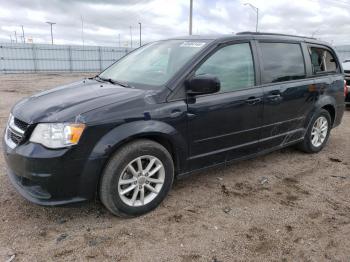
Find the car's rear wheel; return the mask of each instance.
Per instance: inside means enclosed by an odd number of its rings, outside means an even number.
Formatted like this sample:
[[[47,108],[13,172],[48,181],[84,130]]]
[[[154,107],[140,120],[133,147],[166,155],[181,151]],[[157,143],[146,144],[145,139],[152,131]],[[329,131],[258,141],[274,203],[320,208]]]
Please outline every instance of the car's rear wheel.
[[[331,120],[331,116],[327,110],[322,109],[317,113],[315,114],[311,121],[306,133],[304,140],[299,144],[299,148],[303,151],[309,153],[316,153],[322,150],[326,144],[328,140],[330,134],[332,121]]]
[[[166,196],[170,189],[174,178],[174,171],[173,162],[170,153],[160,144],[150,140],[142,139],[126,144],[114,154],[108,163],[102,176],[100,187],[100,199],[107,209],[116,215],[126,217],[132,217],[144,214],[156,208]]]

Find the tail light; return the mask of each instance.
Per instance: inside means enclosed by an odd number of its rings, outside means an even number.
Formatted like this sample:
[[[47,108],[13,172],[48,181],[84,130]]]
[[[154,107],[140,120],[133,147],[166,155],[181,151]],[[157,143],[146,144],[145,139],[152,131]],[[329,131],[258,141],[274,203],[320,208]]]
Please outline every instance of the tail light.
[[[346,80],[344,80],[344,96],[346,97],[348,94],[348,88]]]

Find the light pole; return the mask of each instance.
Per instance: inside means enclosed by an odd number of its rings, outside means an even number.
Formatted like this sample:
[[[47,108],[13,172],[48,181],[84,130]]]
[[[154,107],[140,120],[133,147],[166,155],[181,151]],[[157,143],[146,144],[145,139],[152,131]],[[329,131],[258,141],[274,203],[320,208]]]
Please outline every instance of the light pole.
[[[139,24],[139,45],[141,48],[141,34],[142,26],[141,22],[137,23]]]
[[[130,26],[130,45],[132,50],[132,41],[133,43],[132,34],[132,26]]]
[[[23,25],[21,25],[22,31],[23,43],[25,43],[25,40],[24,29]]]
[[[17,33],[18,32],[14,31],[15,35],[15,40],[17,44]]]
[[[50,25],[51,29],[51,40],[53,46],[53,35],[52,26],[57,23],[47,21],[46,23]]]
[[[246,6],[250,6],[254,11],[255,9],[256,15],[256,32],[258,32],[259,15],[259,8],[258,8],[255,6],[249,3],[245,3],[244,5]]]
[[[83,16],[81,16],[81,31],[82,43],[84,47],[84,23]]]
[[[190,0],[190,7],[189,22],[189,35],[192,35],[192,24],[193,8],[193,0]]]

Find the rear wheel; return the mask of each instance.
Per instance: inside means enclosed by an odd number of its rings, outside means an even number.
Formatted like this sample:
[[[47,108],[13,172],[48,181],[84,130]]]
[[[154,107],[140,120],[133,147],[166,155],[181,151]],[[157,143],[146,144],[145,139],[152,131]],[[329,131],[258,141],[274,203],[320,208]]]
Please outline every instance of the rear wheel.
[[[114,214],[120,216],[128,216],[130,217],[142,215],[156,208],[166,196],[170,189],[173,182],[174,174],[173,162],[170,154],[163,146],[150,140],[142,139],[127,144],[117,151],[110,160],[103,174],[100,185],[100,198],[103,204]]]
[[[317,113],[315,114],[311,121],[305,136],[304,140],[299,144],[299,148],[303,151],[309,153],[316,153],[321,151],[326,144],[328,140],[330,134],[331,126],[331,118],[329,112],[326,110],[322,109]]]

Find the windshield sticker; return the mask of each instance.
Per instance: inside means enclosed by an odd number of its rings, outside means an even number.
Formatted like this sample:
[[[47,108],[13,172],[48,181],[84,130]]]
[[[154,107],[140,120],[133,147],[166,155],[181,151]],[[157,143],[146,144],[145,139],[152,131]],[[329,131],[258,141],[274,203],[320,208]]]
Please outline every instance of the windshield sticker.
[[[199,48],[205,45],[205,43],[203,42],[184,42],[179,46],[182,47],[190,47]]]

